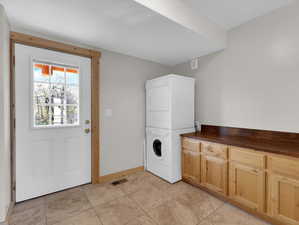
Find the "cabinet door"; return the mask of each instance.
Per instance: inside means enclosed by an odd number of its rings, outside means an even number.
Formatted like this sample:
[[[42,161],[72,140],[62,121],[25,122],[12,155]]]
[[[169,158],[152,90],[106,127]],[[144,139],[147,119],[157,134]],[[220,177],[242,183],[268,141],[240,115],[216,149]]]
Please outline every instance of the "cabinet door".
[[[227,160],[206,155],[202,155],[202,159],[201,184],[211,190],[224,195],[227,195],[227,178],[228,180],[227,173],[228,173],[227,166]]]
[[[269,189],[270,193],[269,206],[271,216],[278,220],[283,224],[294,225],[299,225],[299,180],[286,177],[279,175],[274,174],[270,174],[269,179]]]
[[[183,148],[182,153],[182,176],[185,181],[195,184],[200,184],[200,163],[201,165],[200,156],[200,152],[196,151],[193,151],[186,149]]]
[[[252,209],[260,212],[264,212],[265,208],[265,183],[266,181],[265,176],[265,172],[262,170],[236,163],[230,163],[229,168],[229,196],[234,200]]]

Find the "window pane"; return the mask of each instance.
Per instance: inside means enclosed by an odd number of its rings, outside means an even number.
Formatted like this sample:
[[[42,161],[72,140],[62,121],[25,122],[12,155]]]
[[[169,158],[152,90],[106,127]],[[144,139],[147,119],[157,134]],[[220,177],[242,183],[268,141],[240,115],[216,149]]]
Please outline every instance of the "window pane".
[[[33,73],[34,81],[43,82],[48,82],[49,80],[50,74],[49,67],[48,65],[40,64],[34,64]]]
[[[64,67],[64,66],[40,62],[35,61],[33,65],[33,105],[34,119],[33,123],[35,127],[41,126],[52,127],[62,127],[66,125],[78,125],[80,120],[79,119],[79,70],[72,67]]]
[[[64,89],[65,89],[64,85],[58,84],[51,84],[50,95],[50,103],[53,104],[64,104]]]
[[[34,97],[34,102],[38,104],[48,104],[49,102],[49,90],[50,92],[49,84],[43,83],[34,83],[34,94],[33,99]]]
[[[60,83],[64,84],[65,82],[65,76],[64,69],[65,68],[61,67],[52,66],[51,71],[52,72],[51,79],[51,83]]]
[[[67,106],[67,124],[77,124],[79,123],[79,119],[78,108],[77,106]]]
[[[78,86],[79,86],[79,73],[71,72],[70,71],[72,70],[68,69],[66,73],[66,81],[67,85]],[[79,71],[75,70],[73,71],[77,71],[77,72]]]
[[[79,102],[79,87],[75,86],[71,86],[66,88],[66,103],[69,104],[78,104]]]
[[[45,125],[49,125],[50,123],[50,110],[49,106],[47,106],[35,105],[34,108],[35,122],[35,126]]]
[[[66,123],[65,119],[66,117],[66,113],[64,105],[56,105],[54,106],[50,106],[51,110],[51,124],[54,125],[62,125]]]

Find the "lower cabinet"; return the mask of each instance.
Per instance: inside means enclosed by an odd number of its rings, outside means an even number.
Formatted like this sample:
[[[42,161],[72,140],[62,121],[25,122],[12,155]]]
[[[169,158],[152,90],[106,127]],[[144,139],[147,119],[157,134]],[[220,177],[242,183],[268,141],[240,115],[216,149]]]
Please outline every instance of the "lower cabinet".
[[[201,175],[202,179],[201,184],[202,185],[211,190],[223,195],[227,195],[227,160],[222,159],[207,155],[203,155],[202,158],[202,171]]]
[[[269,215],[279,221],[283,224],[292,225],[299,225],[299,159],[297,158],[278,156],[277,155],[273,156],[272,155],[268,157],[268,168],[269,172],[268,181],[268,189],[269,193],[268,204],[269,205],[268,210]]]
[[[266,186],[266,177],[265,173],[266,165],[266,158],[265,154],[248,149],[230,146],[229,149],[229,197],[234,200],[247,207],[260,212],[265,212]]]
[[[193,184],[200,184],[200,173],[201,167],[200,169],[201,161],[200,152],[187,149],[183,148],[182,155],[182,168],[183,168],[182,172],[182,176],[184,180],[189,182]]]
[[[229,170],[229,196],[234,200],[245,206],[257,211],[264,212],[265,208],[265,172],[252,167],[236,163],[230,163]]]
[[[279,175],[275,174],[271,174],[269,177],[269,185],[270,197],[269,202],[270,206],[269,208],[270,212],[269,212],[272,217],[279,221],[283,224],[292,225],[299,225],[299,180],[294,179]]]
[[[228,166],[227,159],[228,155],[227,154],[227,146],[220,144],[208,142],[201,142],[202,160],[202,171],[201,175],[202,179],[201,184],[207,188],[216,192],[223,195],[227,195],[227,177],[228,171],[227,164]]]
[[[281,225],[299,225],[299,159],[294,157],[289,157],[277,154],[267,153],[250,149],[242,148],[215,143],[197,140],[198,142],[193,141],[189,138],[183,138],[182,149],[182,173],[184,181],[206,188],[213,192],[220,194],[229,201],[265,219],[274,224]]]
[[[182,141],[182,176],[184,180],[191,183],[196,185],[200,184],[200,182],[201,176],[200,178],[201,170],[201,162],[200,147],[200,143],[199,141],[187,138],[183,138]]]

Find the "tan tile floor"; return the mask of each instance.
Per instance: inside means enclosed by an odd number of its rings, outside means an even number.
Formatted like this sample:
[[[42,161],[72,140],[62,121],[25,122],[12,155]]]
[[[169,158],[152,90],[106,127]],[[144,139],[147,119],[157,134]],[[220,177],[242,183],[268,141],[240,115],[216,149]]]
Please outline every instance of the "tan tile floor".
[[[145,172],[142,172],[127,176],[128,182],[114,187],[110,184],[86,185],[17,204],[11,218],[10,225],[270,225],[230,205],[225,203],[202,191],[188,184],[181,182],[172,185],[149,173]]]

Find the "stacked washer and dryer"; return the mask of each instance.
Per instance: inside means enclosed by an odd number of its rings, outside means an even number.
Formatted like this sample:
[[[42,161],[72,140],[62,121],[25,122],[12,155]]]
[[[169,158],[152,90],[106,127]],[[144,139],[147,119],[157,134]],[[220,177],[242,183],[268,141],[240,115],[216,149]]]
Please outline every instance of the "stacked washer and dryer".
[[[166,75],[146,82],[146,145],[145,166],[147,170],[171,183],[181,180],[181,143],[180,134],[185,133],[194,132],[194,99],[195,81],[193,78],[177,75]]]

